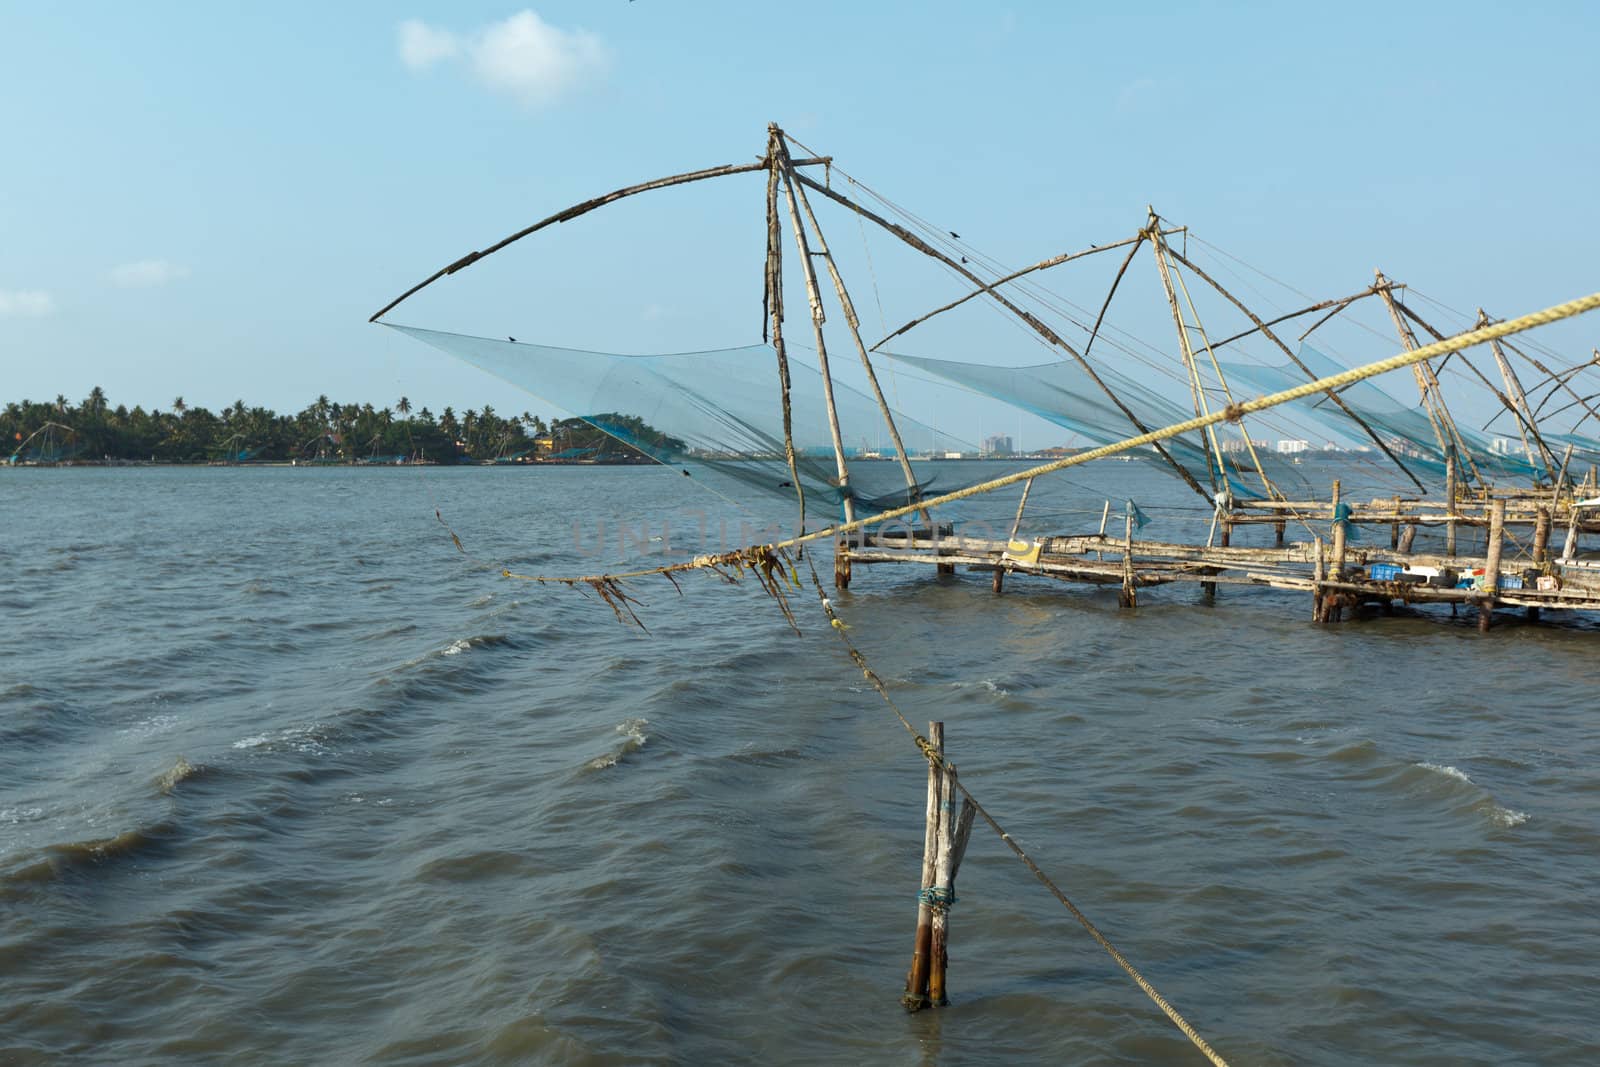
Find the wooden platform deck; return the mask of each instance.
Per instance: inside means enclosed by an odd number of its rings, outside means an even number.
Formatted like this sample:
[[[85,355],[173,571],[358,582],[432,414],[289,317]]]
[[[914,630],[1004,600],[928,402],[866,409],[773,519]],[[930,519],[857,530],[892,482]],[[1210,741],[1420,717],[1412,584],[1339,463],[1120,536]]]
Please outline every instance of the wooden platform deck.
[[[946,527],[869,532],[844,539],[838,546],[846,583],[853,566],[890,563],[932,565],[948,573],[959,567],[992,573],[994,590],[1000,593],[1006,574],[1120,587],[1125,605],[1137,602],[1137,590],[1180,582],[1200,583],[1209,594],[1219,586],[1251,586],[1310,593],[1316,621],[1338,621],[1344,609],[1361,605],[1440,604],[1477,607],[1485,630],[1495,609],[1525,609],[1535,618],[1543,611],[1600,612],[1600,561],[1576,557],[1579,534],[1600,531],[1600,509],[1575,507],[1570,499],[1556,504],[1489,498],[1473,502],[1377,501],[1349,509],[1340,522],[1338,502],[1253,502],[1219,519],[1221,544],[1201,545],[1140,539],[1101,532],[1047,536],[1022,542],[963,537]],[[1408,551],[1418,527],[1485,527],[1484,554]],[[1329,534],[1265,547],[1227,545],[1233,527],[1264,522],[1287,525],[1291,521],[1309,532],[1324,528]],[[1548,551],[1558,520],[1566,526],[1565,544],[1558,555]],[[1344,536],[1352,527],[1361,529],[1360,542]],[[1384,563],[1402,572],[1396,579],[1380,566]],[[1371,544],[1389,532],[1387,548]]]

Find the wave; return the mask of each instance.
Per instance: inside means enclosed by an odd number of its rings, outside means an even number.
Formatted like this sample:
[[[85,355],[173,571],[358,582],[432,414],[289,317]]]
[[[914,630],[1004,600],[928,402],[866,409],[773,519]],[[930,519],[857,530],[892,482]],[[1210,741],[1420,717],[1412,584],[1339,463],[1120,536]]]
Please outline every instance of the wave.
[[[594,771],[607,769],[617,765],[628,756],[639,751],[648,743],[649,736],[644,730],[649,724],[648,720],[641,718],[630,718],[615,726],[615,733],[623,736],[622,742],[610,752],[589,761],[585,766],[587,770]]]
[[[1471,803],[1465,805],[1464,809],[1481,815],[1497,826],[1506,829],[1514,828],[1527,822],[1530,818],[1529,813],[1502,806],[1491,793],[1473,780],[1466,772],[1452,765],[1421,761],[1412,765],[1431,776],[1446,779],[1463,787],[1471,787],[1471,792],[1477,796]]]
[[[159,853],[177,836],[177,824],[171,820],[163,820],[135,828],[110,837],[47,845],[37,850],[36,858],[0,875],[0,888],[20,889],[27,886],[53,882],[75,875]]]
[[[1453,766],[1436,764],[1429,762],[1418,762],[1415,766],[1455,779],[1464,783],[1472,784],[1472,779],[1464,772]]]
[[[156,787],[161,794],[170,796],[181,783],[197,778],[206,772],[207,768],[202,765],[197,765],[180,755],[172,766],[156,778],[155,783]]]

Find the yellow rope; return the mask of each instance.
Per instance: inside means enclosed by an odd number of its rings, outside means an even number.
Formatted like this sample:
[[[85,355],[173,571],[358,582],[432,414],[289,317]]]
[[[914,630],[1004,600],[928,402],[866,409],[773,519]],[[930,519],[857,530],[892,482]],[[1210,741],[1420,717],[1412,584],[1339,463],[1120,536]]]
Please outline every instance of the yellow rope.
[[[1493,324],[1331,376],[1315,380],[1195,418],[939,496],[774,543],[766,548],[783,549],[848,533],[923,510],[992,491],[1050,473],[1148,445],[1224,421],[1236,421],[1243,416],[1274,407],[1284,403],[1345,386],[1451,352],[1582,314],[1600,307],[1600,292],[1530,314]],[[621,579],[695,569],[727,562],[737,552],[701,557],[681,563],[629,572],[576,579],[521,575],[503,571],[506,577],[540,581],[589,581],[593,578]]]

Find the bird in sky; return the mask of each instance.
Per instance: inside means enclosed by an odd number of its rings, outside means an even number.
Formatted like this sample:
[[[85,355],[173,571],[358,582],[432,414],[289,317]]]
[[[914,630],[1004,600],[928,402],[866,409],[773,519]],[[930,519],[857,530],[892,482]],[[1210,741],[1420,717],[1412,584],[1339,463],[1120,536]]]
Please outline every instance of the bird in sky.
[[[949,231],[951,237],[958,240],[960,239],[960,235],[954,231]]]

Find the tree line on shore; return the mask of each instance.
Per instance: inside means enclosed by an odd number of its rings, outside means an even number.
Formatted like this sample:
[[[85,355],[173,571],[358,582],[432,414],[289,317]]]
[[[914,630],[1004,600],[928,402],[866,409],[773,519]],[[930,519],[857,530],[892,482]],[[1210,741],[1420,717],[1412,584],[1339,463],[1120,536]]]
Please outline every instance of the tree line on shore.
[[[426,407],[415,410],[406,396],[391,406],[331,402],[325,394],[293,416],[237,401],[215,413],[176,396],[169,409],[113,406],[98,385],[76,406],[59,394],[53,402],[10,401],[0,413],[0,461],[9,456],[13,462],[86,461],[135,461],[185,463],[269,461],[330,462],[508,462],[582,458],[613,462],[638,457],[638,452],[582,419],[547,420],[529,413],[502,417],[490,406],[458,413],[447,405],[437,416]],[[613,414],[593,417],[652,450],[681,448],[683,443],[658,432],[634,416]]]

